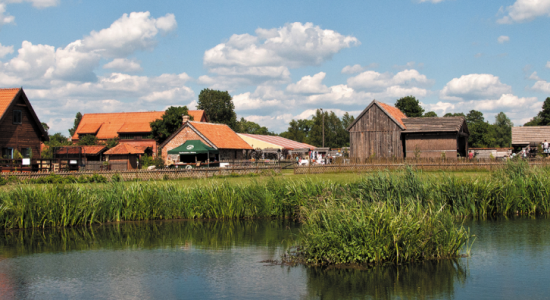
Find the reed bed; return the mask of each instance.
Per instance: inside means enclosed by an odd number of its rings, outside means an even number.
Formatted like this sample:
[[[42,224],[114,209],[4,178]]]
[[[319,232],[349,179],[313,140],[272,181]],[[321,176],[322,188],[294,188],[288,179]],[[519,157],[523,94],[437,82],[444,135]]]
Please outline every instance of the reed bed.
[[[205,186],[182,186],[175,182],[138,182],[127,185],[115,182],[97,186],[88,186],[65,184],[43,186],[21,185],[9,190],[0,191],[0,228],[60,227],[124,221],[178,219],[296,218],[300,216],[300,208],[324,203],[318,199],[348,199],[368,203],[383,203],[397,211],[415,204],[426,209],[437,209],[442,207],[456,217],[485,217],[495,215],[534,214],[548,214],[550,210],[550,173],[548,169],[530,167],[525,163],[509,163],[503,170],[490,173],[484,178],[468,179],[454,177],[451,173],[445,175],[425,176],[409,168],[399,172],[383,172],[371,174],[351,183],[338,183],[306,179],[298,180],[272,179],[265,182],[256,181],[246,185],[218,182]]]

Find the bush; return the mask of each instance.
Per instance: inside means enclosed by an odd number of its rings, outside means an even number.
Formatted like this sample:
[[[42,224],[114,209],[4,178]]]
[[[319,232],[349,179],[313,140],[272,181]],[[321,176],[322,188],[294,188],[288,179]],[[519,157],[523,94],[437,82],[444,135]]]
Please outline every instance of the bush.
[[[96,174],[93,174],[90,179],[89,182],[100,183],[104,183],[108,182],[107,178],[104,176]]]
[[[7,181],[4,177],[0,177],[0,186],[5,185],[8,183],[8,179]]]
[[[111,181],[114,182],[119,182],[123,181],[123,179],[121,175],[117,173],[116,173],[111,177]]]

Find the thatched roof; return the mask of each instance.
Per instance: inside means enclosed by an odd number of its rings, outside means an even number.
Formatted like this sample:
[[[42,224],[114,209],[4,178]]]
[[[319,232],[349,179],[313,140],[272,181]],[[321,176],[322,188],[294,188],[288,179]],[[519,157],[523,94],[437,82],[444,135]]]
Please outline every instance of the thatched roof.
[[[535,142],[540,143],[544,142],[544,140],[550,141],[550,126],[526,126],[522,127],[512,127],[512,145],[527,145],[531,142]]]
[[[436,132],[459,132],[463,126],[464,128],[463,132],[469,133],[464,117],[423,117],[419,118],[406,118],[402,119],[407,129],[403,133],[411,133]]]

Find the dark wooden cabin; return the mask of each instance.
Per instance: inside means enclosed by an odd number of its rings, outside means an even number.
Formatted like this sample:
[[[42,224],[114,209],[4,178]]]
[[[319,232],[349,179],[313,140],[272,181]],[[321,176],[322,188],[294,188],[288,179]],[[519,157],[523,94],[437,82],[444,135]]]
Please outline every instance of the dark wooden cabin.
[[[398,109],[378,101],[374,100],[355,120],[347,129],[350,133],[350,157],[356,158],[362,161],[370,157],[385,158],[401,158],[405,156],[403,151],[404,145],[401,133],[405,130],[405,126],[401,120],[407,117]]]
[[[445,158],[450,159],[459,156],[466,157],[468,152],[468,143],[469,131],[464,117],[427,117],[423,118],[406,118],[402,120],[406,127],[403,133],[405,144],[405,157],[410,158]]]
[[[400,110],[392,106],[373,100],[347,129],[350,133],[350,156],[360,161],[370,158],[442,158],[455,158],[459,156],[467,156],[469,132],[464,117],[458,117],[407,118]]]
[[[0,89],[0,146],[2,153],[2,158],[14,159],[15,150],[21,153],[24,158],[40,158],[41,142],[48,141],[49,138],[41,123],[31,105],[22,88],[14,88],[12,89]]]

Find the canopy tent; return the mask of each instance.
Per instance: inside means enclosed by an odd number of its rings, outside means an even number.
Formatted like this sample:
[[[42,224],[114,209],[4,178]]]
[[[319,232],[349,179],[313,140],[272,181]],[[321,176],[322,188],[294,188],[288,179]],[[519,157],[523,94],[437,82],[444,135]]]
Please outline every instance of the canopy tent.
[[[210,153],[215,154],[219,154],[219,150],[205,145],[202,141],[198,140],[189,140],[180,146],[168,151],[168,154],[192,155],[199,154],[206,154]]]

